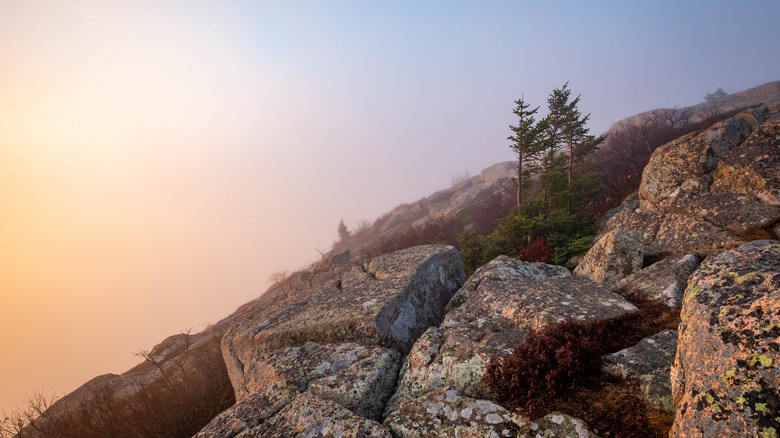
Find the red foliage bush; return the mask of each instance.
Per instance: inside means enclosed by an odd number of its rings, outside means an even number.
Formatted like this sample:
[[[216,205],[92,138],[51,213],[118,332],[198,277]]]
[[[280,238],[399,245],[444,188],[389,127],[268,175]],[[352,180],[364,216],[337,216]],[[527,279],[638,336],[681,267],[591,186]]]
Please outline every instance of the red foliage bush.
[[[635,292],[621,290],[621,292],[641,310],[607,320],[578,321],[571,319],[537,330],[532,330],[507,358],[490,358],[485,381],[501,401],[512,407],[523,409],[534,417],[548,413],[556,403],[556,399],[578,387],[591,385],[601,378],[601,357],[605,354],[629,347],[646,337],[668,328],[675,328],[679,323],[679,312]]]
[[[520,249],[517,253],[517,257],[523,261],[532,262],[547,262],[550,256],[553,252],[553,249],[551,245],[547,243],[544,237],[538,237],[534,242]]]
[[[488,364],[486,382],[497,394],[500,400],[508,402],[511,406],[523,408],[533,416],[537,416],[547,400],[564,394],[591,377],[599,373],[602,352],[601,339],[604,323],[600,321],[585,323],[570,319],[541,330],[532,330],[527,336],[524,342],[517,346],[509,356],[502,360],[493,358]]]

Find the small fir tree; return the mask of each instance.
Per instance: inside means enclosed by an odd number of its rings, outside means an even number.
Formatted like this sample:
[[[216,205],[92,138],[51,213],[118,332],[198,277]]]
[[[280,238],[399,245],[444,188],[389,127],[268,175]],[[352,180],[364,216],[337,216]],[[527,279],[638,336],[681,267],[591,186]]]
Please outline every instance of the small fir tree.
[[[523,185],[528,178],[531,170],[530,166],[536,161],[536,159],[543,150],[545,145],[542,141],[543,130],[536,122],[534,115],[538,111],[539,107],[529,110],[530,105],[524,101],[524,96],[515,101],[516,106],[513,112],[518,118],[518,126],[509,125],[513,135],[506,138],[514,143],[509,146],[515,153],[517,157],[517,190],[516,195],[517,207],[519,208],[522,202],[523,192]]]
[[[347,227],[343,219],[341,219],[338,226],[338,229],[337,229],[339,237],[342,242],[346,241],[351,238],[351,233]]]

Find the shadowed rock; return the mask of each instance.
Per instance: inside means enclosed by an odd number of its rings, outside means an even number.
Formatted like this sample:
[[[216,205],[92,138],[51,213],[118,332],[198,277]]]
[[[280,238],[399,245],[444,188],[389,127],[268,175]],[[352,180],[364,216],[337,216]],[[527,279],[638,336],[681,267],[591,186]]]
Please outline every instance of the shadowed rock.
[[[639,381],[640,388],[646,400],[655,408],[670,411],[674,410],[672,399],[671,383],[669,375],[676,353],[678,332],[674,330],[666,330],[641,341],[636,345],[605,356],[603,370],[608,373],[626,379]]]
[[[780,373],[778,366],[780,362],[780,244],[776,241],[756,241],[738,248],[707,258],[693,275],[684,297],[678,349],[671,375],[676,416],[671,437],[750,436],[774,436],[780,429]]]
[[[694,254],[686,254],[684,255],[670,256],[627,277],[617,283],[615,288],[623,288],[629,291],[642,293],[649,298],[662,302],[671,307],[680,308],[682,301],[682,294],[687,286],[688,279],[699,265],[699,258]]]

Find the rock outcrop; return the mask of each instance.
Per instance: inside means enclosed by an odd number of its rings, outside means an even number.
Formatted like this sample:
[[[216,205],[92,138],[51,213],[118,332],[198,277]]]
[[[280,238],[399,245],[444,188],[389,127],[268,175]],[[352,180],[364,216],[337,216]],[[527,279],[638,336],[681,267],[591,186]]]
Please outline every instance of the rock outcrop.
[[[336,431],[357,430],[357,436],[383,436],[387,431],[373,420],[380,420],[387,401],[395,388],[401,358],[428,327],[438,324],[451,297],[466,280],[458,251],[449,246],[430,245],[407,249],[373,259],[344,273],[338,278],[300,295],[305,297],[271,315],[267,310],[243,318],[223,337],[223,352],[239,403],[218,417],[201,432],[200,436],[275,436],[286,428],[315,436],[342,436]],[[307,414],[315,428],[304,427]],[[326,421],[327,415],[336,415],[336,423]]]
[[[678,304],[673,284],[682,289],[682,279],[694,262],[668,261],[641,274],[637,266],[647,266],[666,257],[694,253],[701,258],[721,250],[733,248],[755,238],[779,238],[777,232],[780,221],[780,139],[779,105],[769,105],[748,110],[702,131],[694,132],[660,147],[655,151],[643,173],[638,198],[627,199],[623,207],[615,210],[611,218],[602,227],[597,242],[575,271],[606,285],[615,287],[631,285],[645,290],[649,295],[665,299],[673,306]],[[660,284],[648,285],[647,280],[660,273],[664,278]],[[674,274],[659,272],[676,263],[680,264]],[[658,290],[664,283],[670,288],[666,298]]]
[[[620,296],[584,277],[573,277],[565,268],[539,263],[528,263],[501,256],[476,271],[453,298],[447,308],[447,315],[440,326],[429,328],[415,345],[403,365],[399,387],[389,403],[386,412],[397,430],[409,421],[432,425],[447,423],[440,416],[450,416],[454,422],[463,421],[450,412],[426,413],[425,402],[435,403],[429,394],[457,394],[470,400],[462,403],[488,403],[494,396],[484,380],[490,358],[507,356],[531,329],[538,329],[570,318],[583,319],[609,319],[638,309]]]
[[[700,264],[699,258],[693,253],[668,257],[626,277],[615,284],[616,287],[630,291],[642,293],[647,297],[663,303],[670,307],[679,308],[682,303],[682,295],[687,285],[688,279]]]
[[[680,329],[660,332],[629,348],[604,356],[604,372],[638,383],[649,405],[676,416],[671,437],[776,436],[780,431],[780,247],[780,235],[780,105],[773,104],[747,110],[732,118],[659,147],[644,172],[640,190],[601,222],[598,239],[573,273],[562,267],[498,257],[466,279],[458,251],[445,245],[419,246],[356,263],[348,250],[289,277],[202,334],[171,336],[149,352],[147,361],[120,376],[100,376],[53,406],[62,413],[73,406],[98,402],[97,395],[107,393],[119,400],[136,398],[139,386],[159,384],[167,371],[183,369],[211,377],[238,402],[211,420],[195,437],[500,437],[595,436],[584,421],[559,411],[534,419],[502,406],[484,380],[490,359],[505,358],[530,332],[567,320],[609,320],[639,309],[614,291],[639,292],[672,308],[663,310],[672,315],[682,306]],[[514,173],[513,163],[501,163],[468,180],[417,202],[397,208],[370,228],[372,238],[471,208],[487,196],[504,193],[504,184]],[[728,102],[736,107],[756,96],[734,94]],[[200,359],[217,357],[219,366],[207,372]]]
[[[574,270],[574,274],[586,276],[608,287],[612,286],[624,278],[639,271],[642,267],[643,261],[643,251],[642,236],[635,230],[615,229],[603,235],[588,252]]]
[[[254,392],[266,377],[265,361],[268,356],[285,347],[302,346],[309,342],[332,344],[355,342],[365,346],[384,346],[405,353],[427,328],[441,320],[445,307],[452,295],[464,281],[463,267],[458,253],[453,247],[437,246],[421,246],[382,256],[367,262],[366,266],[356,266],[340,278],[313,293],[304,301],[269,317],[265,314],[245,318],[223,337],[223,352],[238,400]]]
[[[516,437],[530,432],[530,421],[522,416],[511,413],[501,406],[488,400],[481,400],[460,396],[457,390],[442,391],[437,389],[420,398],[405,400],[400,407],[389,416],[385,422],[396,437],[407,438],[468,437]]]
[[[677,354],[671,374],[677,416],[671,433],[672,437],[746,436],[775,436],[780,430],[780,310],[780,241],[756,241],[708,258],[694,274],[685,293]]]

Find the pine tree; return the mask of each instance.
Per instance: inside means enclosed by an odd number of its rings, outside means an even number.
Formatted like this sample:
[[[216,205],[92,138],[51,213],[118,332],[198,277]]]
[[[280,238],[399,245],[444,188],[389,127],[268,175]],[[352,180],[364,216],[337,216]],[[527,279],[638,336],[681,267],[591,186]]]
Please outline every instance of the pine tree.
[[[567,191],[567,211],[571,212],[572,208],[572,201],[574,196],[573,189],[575,165],[581,162],[589,155],[595,151],[604,140],[606,136],[596,137],[589,134],[590,130],[586,125],[590,118],[590,114],[583,116],[578,107],[582,95],[579,95],[570,102],[564,104],[562,109],[563,113],[560,132],[565,149],[566,161],[568,162],[566,171],[567,181],[566,185]],[[566,90],[566,84],[562,89]]]
[[[515,101],[516,106],[513,112],[518,118],[518,126],[509,125],[513,135],[506,138],[514,142],[509,146],[515,153],[517,157],[517,206],[520,207],[522,201],[524,181],[527,180],[530,170],[529,165],[533,163],[538,156],[543,151],[544,145],[542,141],[542,135],[543,131],[541,126],[536,124],[534,116],[538,110],[539,106],[529,111],[530,105],[524,101],[524,96]]]
[[[341,219],[337,229],[339,237],[342,242],[346,241],[351,237],[351,233],[348,229],[343,219]]]
[[[543,201],[547,201],[552,192],[554,181],[557,175],[560,171],[561,159],[559,151],[562,147],[562,132],[567,114],[570,110],[569,98],[572,91],[568,89],[568,81],[559,89],[553,90],[548,99],[548,115],[543,119],[541,123],[545,130],[544,147],[544,154],[541,161],[541,172],[540,177],[542,181],[543,193]]]
[[[605,140],[606,136],[596,137],[589,134],[590,129],[585,126],[590,117],[590,114],[583,116],[577,107],[580,100],[580,94],[567,106],[562,125],[561,132],[566,144],[566,151],[568,160],[567,179],[567,187],[571,190],[575,165],[583,160],[597,149],[600,144]]]

